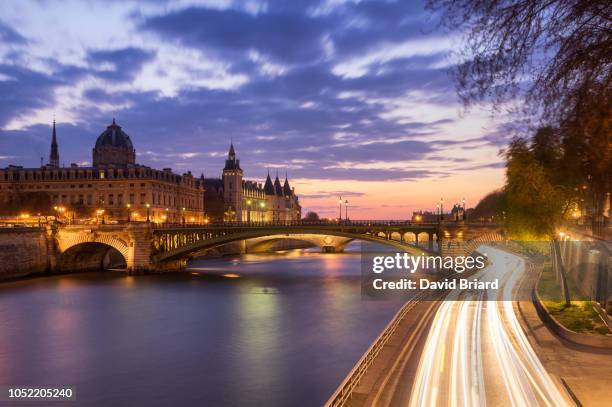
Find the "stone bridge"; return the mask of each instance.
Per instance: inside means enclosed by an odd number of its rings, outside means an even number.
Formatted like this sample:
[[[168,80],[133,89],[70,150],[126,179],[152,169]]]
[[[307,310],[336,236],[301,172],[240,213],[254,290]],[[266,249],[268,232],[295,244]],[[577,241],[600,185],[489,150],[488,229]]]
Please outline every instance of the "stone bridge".
[[[284,238],[302,240],[318,246],[325,252],[342,251],[349,241],[358,240],[381,243],[402,251],[457,256],[473,251],[478,241],[497,240],[504,234],[498,225],[466,224],[462,222],[433,223],[367,221],[351,222],[347,223],[316,223],[250,224],[242,223],[207,225],[171,225],[136,222],[113,225],[72,225],[60,227],[52,233],[58,252],[57,267],[62,271],[99,269],[109,260],[108,254],[111,247],[123,257],[129,273],[178,269],[185,267],[188,260],[209,250],[232,242],[256,240],[259,244]]]

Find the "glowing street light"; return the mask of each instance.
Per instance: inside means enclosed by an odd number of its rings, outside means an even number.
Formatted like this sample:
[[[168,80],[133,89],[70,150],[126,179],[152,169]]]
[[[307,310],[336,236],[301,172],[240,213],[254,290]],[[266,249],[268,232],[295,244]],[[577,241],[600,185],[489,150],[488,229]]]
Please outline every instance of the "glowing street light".
[[[149,223],[150,221],[150,204],[148,203],[145,204],[147,213],[146,222]]]
[[[126,203],[127,212],[128,216],[127,217],[127,221],[130,222],[131,222],[131,205],[129,202],[127,205]]]
[[[343,201],[341,196],[340,195],[338,200],[339,206],[339,221],[343,220],[342,219],[342,205]]]
[[[186,208],[184,207],[182,207],[182,224],[185,225],[185,214]]]
[[[345,200],[345,222],[348,222],[348,200]]]
[[[102,221],[101,223],[104,224],[104,219],[103,215],[105,211],[105,210],[101,208],[96,210],[97,222],[100,223],[100,222],[100,217]]]
[[[249,198],[246,202],[247,204],[247,221],[250,225],[251,221],[251,206],[252,202]]]

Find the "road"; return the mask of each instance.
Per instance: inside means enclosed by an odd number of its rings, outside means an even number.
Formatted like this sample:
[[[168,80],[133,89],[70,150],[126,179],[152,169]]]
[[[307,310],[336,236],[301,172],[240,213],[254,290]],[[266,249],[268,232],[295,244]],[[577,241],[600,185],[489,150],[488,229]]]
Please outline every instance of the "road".
[[[492,264],[475,275],[481,281],[499,280],[500,288],[496,291],[482,292],[478,294],[455,291],[439,306],[420,357],[409,401],[410,407],[435,406],[568,406],[573,405],[561,386],[545,369],[531,346],[520,325],[510,300],[525,270],[525,264],[522,258],[504,251],[484,245],[479,250],[487,254]]]

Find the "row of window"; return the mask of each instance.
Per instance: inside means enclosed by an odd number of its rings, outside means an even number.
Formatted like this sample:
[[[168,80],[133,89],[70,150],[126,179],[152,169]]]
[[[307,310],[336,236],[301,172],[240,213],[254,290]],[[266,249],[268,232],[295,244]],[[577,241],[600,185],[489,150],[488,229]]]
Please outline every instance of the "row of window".
[[[185,178],[181,176],[167,172],[148,169],[141,169],[138,171],[130,169],[127,175],[122,169],[113,170],[112,168],[107,170],[61,170],[39,171],[0,171],[0,180],[9,181],[30,181],[53,180],[90,179],[104,179],[127,178],[148,178],[177,183],[183,182],[188,186],[194,186],[194,181],[190,178]]]
[[[70,204],[76,204],[92,206],[94,203],[94,198],[93,194],[74,194],[70,195],[66,194],[61,195],[57,194],[52,196],[53,205]],[[136,198],[135,194],[129,194],[126,202],[124,198],[124,194],[118,194],[99,195],[95,204],[102,206],[121,206],[129,204],[136,205]],[[153,194],[153,205],[175,207],[177,206],[177,202],[176,197],[163,197],[163,204],[159,195]],[[197,210],[195,206],[195,200],[191,199],[180,200],[185,208]],[[146,206],[146,193],[139,194],[138,204],[141,206]]]

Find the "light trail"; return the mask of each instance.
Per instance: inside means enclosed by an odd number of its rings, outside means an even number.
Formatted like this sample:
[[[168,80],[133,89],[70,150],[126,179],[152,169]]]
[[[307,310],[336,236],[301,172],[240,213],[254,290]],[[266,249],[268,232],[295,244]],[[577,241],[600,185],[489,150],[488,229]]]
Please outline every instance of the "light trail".
[[[488,254],[491,264],[474,276],[481,281],[499,280],[500,289],[487,292],[488,302],[484,292],[478,295],[457,290],[450,293],[437,311],[425,344],[411,392],[409,407],[438,406],[468,406],[505,405],[518,407],[527,406],[542,406],[559,407],[572,405],[555,383],[538,358],[525,335],[515,314],[511,298],[525,269],[525,262],[517,256],[489,246],[480,249]],[[488,351],[483,357],[483,348]]]

